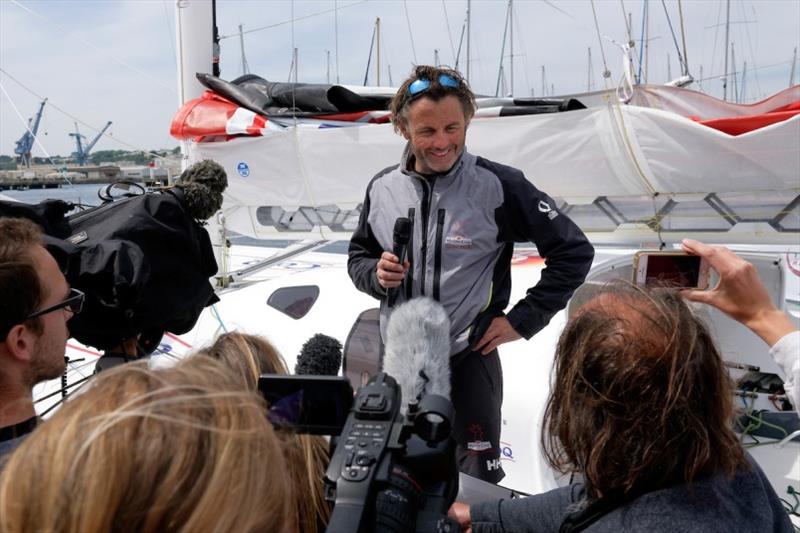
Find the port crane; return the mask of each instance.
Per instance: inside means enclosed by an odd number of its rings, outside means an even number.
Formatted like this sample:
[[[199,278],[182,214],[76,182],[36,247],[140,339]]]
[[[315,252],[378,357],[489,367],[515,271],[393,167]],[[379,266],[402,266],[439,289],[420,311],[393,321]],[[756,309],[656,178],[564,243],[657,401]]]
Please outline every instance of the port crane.
[[[75,133],[70,133],[69,136],[74,137],[76,144],[76,151],[72,153],[72,157],[76,160],[77,164],[84,167],[88,161],[88,157],[90,152],[100,138],[111,125],[112,121],[108,121],[107,123],[92,141],[84,146],[86,139],[86,137],[79,132],[77,123],[75,123]]]
[[[40,123],[43,111],[47,98],[41,102],[38,112],[34,118],[29,118],[28,127],[23,135],[16,143],[16,147],[14,151],[17,156],[17,163],[28,168],[31,166],[31,152],[33,145]]]

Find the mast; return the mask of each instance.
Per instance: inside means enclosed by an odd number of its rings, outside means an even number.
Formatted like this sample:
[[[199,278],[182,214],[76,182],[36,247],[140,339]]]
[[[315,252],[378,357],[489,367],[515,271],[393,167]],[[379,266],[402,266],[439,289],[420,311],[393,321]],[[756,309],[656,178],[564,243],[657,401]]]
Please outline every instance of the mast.
[[[649,23],[649,5],[648,0],[644,0],[645,20],[645,37],[644,50],[645,58],[644,79],[646,84],[648,82],[649,70],[649,32],[650,28]]]
[[[731,58],[732,76],[733,74],[732,80],[733,84],[732,91],[735,103],[739,103],[739,100],[737,86],[737,71],[735,59],[735,53],[734,44],[732,41],[731,45]]]
[[[335,56],[336,68],[336,83],[339,84],[340,82],[339,76],[339,72],[338,37],[338,0],[334,0],[335,29]]]
[[[177,73],[179,108],[187,102],[200,96],[205,89],[196,78],[196,72],[208,72],[213,69],[213,27],[212,4],[208,2],[175,2]],[[186,141],[181,141],[182,169],[188,167],[188,146]]]
[[[509,12],[509,21],[510,51],[510,85],[509,96],[513,97],[514,91],[514,59],[513,36],[513,0],[509,0],[509,4],[508,8]]]
[[[726,6],[725,45],[724,77],[723,78],[723,100],[727,100],[728,71],[728,61],[729,39],[730,17],[730,0],[726,0]]]
[[[746,100],[746,83],[747,63],[745,60],[743,63],[743,68],[740,87],[740,91],[739,102],[743,104]]]
[[[434,66],[438,68],[440,64],[439,55],[439,51],[438,49],[434,49]]]
[[[543,64],[541,67],[542,89],[542,97],[546,97],[547,95],[547,87],[546,74],[545,67]]]
[[[221,73],[220,64],[220,48],[219,41],[220,41],[218,29],[216,21],[216,0],[211,0],[212,12],[212,33],[213,37],[212,52],[212,74],[217,77],[219,77]]]
[[[376,20],[376,72],[377,87],[381,85],[380,78],[380,45],[381,41],[380,36],[380,17],[377,17]]]
[[[326,83],[329,84],[331,83],[330,76],[330,51],[326,49]]]
[[[503,63],[506,40],[509,24],[510,4],[510,0],[509,1],[509,7],[507,13],[504,29],[503,38],[501,47],[501,51],[498,69],[498,74],[496,86],[495,97],[499,96],[501,80],[501,78],[503,75]]]
[[[469,82],[470,76],[470,40],[471,12],[471,0],[467,0],[467,9],[466,32],[466,39],[467,43],[466,56],[466,81]]]
[[[789,80],[789,87],[793,87],[792,86],[794,82],[796,65],[797,63],[797,54],[798,50],[795,46],[793,54],[792,65]]]
[[[591,47],[588,47],[588,61],[587,84],[587,92],[591,92],[593,88],[592,63]]]
[[[671,68],[671,60],[669,52],[667,54],[667,82],[672,81]]]
[[[239,23],[238,28],[239,28],[240,46],[241,53],[242,69],[243,74],[248,74],[249,70],[246,59],[244,46],[243,29],[243,25]]]

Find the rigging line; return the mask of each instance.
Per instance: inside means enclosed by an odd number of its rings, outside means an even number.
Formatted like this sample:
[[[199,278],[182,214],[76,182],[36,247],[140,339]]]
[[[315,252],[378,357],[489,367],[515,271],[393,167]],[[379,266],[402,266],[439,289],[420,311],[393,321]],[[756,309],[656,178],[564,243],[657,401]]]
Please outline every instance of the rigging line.
[[[620,0],[621,10],[622,8],[624,23],[625,21],[626,30],[629,42],[633,42],[632,35],[632,31],[624,5],[624,0]]]
[[[643,5],[643,11],[642,20],[640,41],[639,52],[638,71],[636,75],[636,84],[640,84],[642,79],[643,61],[643,55],[645,47],[645,30],[646,22],[648,19],[647,13],[647,9],[648,5],[647,0],[644,0]]]
[[[162,5],[164,9],[165,17],[164,19],[168,29],[168,33],[170,38],[169,42],[173,52],[173,57],[177,57],[177,53],[175,49],[175,44],[176,40],[172,32],[174,26],[170,24],[169,13],[167,6],[167,0],[162,0]]]
[[[371,39],[371,41],[366,69],[363,84],[363,86],[367,86],[368,78],[370,70],[371,65],[371,61],[374,48],[377,29],[377,23],[373,27],[373,33]]]
[[[412,52],[414,59],[414,63],[417,64],[417,57],[415,49],[415,44],[412,30],[411,25],[410,18],[407,6],[407,1],[403,0],[403,2],[408,29],[411,42]]]
[[[295,18],[292,13],[291,19],[273,24],[256,28],[242,32],[242,35],[274,28],[315,17],[333,12],[335,13],[340,10],[362,4],[371,0],[359,0],[343,6],[334,5],[336,6],[334,8],[321,11]],[[236,37],[240,35],[238,31],[236,33],[223,35],[218,36],[220,40]]]
[[[715,33],[714,34],[712,52],[711,61],[711,65],[709,71],[712,72],[714,71],[714,65],[716,54],[718,35],[719,29],[721,25],[720,22],[722,14],[722,7],[723,3],[721,0],[718,5],[718,11],[717,20],[714,29]]]
[[[683,57],[676,37],[666,5],[665,0],[661,0],[664,11],[677,53],[679,62],[682,65],[683,75],[688,75],[688,68]]]
[[[391,57],[386,41],[384,38],[385,31],[379,34],[380,40],[380,46],[384,49],[384,54],[383,54],[386,59],[386,64],[388,72],[389,78],[389,86],[391,87],[392,83],[391,76],[391,65],[389,60],[387,59]]]
[[[579,26],[591,32],[592,28],[581,22],[574,16],[562,9],[556,5],[550,0],[541,0],[544,4],[550,7],[563,14],[571,19]],[[623,48],[621,44],[614,39],[607,35],[601,34],[603,38],[621,48]]]
[[[165,159],[165,156],[147,150],[114,136],[104,133],[103,136],[120,144],[156,158]],[[48,105],[73,120],[98,133],[102,130],[91,125],[54,104],[51,99],[48,99]],[[27,92],[41,100],[44,98],[26,86],[12,75],[0,67],[0,72],[8,77],[16,83]],[[10,97],[6,94],[7,98],[11,101]]]
[[[522,32],[519,23],[519,17],[515,16],[512,16],[513,23],[517,28],[517,35],[521,43],[523,49],[527,51],[528,49],[525,42],[524,37],[524,32]],[[519,54],[523,57],[524,70],[525,77],[528,90],[527,93],[529,93],[532,86],[530,82],[528,70],[527,53],[523,54]],[[516,16],[516,11],[511,14]],[[512,5],[512,9],[515,9]]]
[[[78,35],[72,35],[75,39],[96,50],[113,61],[125,67],[150,80],[154,83],[169,90],[172,94],[177,94],[176,88],[163,82],[163,81],[136,67],[127,63],[121,59],[108,53],[106,48],[102,48],[90,42]],[[38,13],[26,6],[22,4],[17,0],[11,0],[12,3],[32,15],[40,18],[59,29],[64,34],[68,34],[70,30],[47,17]]]
[[[749,30],[749,25],[745,23],[745,33],[747,37],[749,50],[753,67],[757,67],[756,66],[755,56],[753,52],[753,48]],[[755,72],[755,78],[758,95],[756,99],[760,97],[761,93],[760,82],[757,72],[759,72],[757,68],[750,69]],[[755,11],[755,6],[751,3],[751,7],[753,10],[753,14],[757,22],[757,15]],[[743,19],[747,20],[744,11],[744,6],[743,2],[741,3]]]
[[[774,63],[755,68],[748,68],[748,71],[754,71],[763,70],[767,69],[782,66],[793,62],[790,60]],[[697,82],[701,81],[705,81],[713,79],[719,79],[725,76],[723,74],[719,74],[713,75],[714,74],[698,79],[694,80]],[[733,72],[729,72],[729,77],[737,73]]]
[[[591,4],[593,16],[602,58],[604,66],[604,70],[603,75],[605,88],[608,89],[609,87],[608,80],[609,82],[610,72],[607,63],[600,31],[599,28],[599,24],[597,18],[595,5],[594,0],[591,0]]]
[[[456,59],[456,54],[450,26],[449,21],[448,13],[447,12],[445,0],[442,0],[442,5],[444,12],[447,29],[450,46],[453,59],[455,65]]]

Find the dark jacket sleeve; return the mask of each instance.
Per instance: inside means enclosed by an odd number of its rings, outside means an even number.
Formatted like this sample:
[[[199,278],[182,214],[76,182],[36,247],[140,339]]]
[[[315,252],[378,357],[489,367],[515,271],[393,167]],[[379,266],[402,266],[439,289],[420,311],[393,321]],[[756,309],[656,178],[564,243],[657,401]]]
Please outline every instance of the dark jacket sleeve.
[[[348,273],[357,289],[378,299],[384,298],[386,292],[378,282],[376,274],[376,266],[383,250],[374,235],[368,222],[370,206],[370,198],[371,182],[368,188],[359,219],[358,225],[351,238],[348,250]]]
[[[535,532],[544,533],[550,532],[557,533],[569,505],[573,503],[575,486],[570,485],[539,494],[524,498],[509,500],[503,500],[474,504],[469,508],[473,533]]]
[[[539,255],[544,258],[546,267],[542,272],[540,280],[535,286],[528,289],[526,296],[515,305],[507,315],[510,325],[520,334],[527,339],[546,326],[555,313],[563,309],[574,292],[583,282],[591,266],[595,250],[579,227],[563,213],[559,211],[553,199],[533,186],[519,170],[495,164],[497,168],[492,170],[500,177],[504,191],[504,203],[497,211],[496,216],[500,230],[499,240],[507,242],[531,242],[536,245]]]

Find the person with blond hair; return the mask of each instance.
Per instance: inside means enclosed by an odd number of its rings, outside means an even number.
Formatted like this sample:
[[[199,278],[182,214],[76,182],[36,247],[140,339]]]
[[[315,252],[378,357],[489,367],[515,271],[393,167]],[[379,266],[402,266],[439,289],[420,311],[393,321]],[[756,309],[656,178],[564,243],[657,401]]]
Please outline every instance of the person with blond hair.
[[[238,390],[238,381],[227,367],[209,358],[194,357],[190,364],[183,362],[167,370],[149,370],[141,362],[120,366],[94,378],[82,392],[73,396],[11,455],[0,478],[0,530],[10,532],[56,531],[82,533],[115,531],[168,532],[229,531],[233,532],[294,531],[288,518],[288,504],[294,496],[284,474],[285,466],[280,441],[266,418],[264,400],[252,391]]]
[[[652,533],[726,531],[792,532],[791,522],[764,473],[742,447],[732,428],[735,415],[732,381],[707,327],[695,314],[676,290],[647,290],[623,284],[612,286],[580,308],[564,329],[556,348],[554,385],[544,415],[543,445],[548,463],[560,473],[577,475],[581,480],[529,498],[454,505],[450,512],[463,529],[475,532],[647,532]]]
[[[304,500],[295,499],[292,517],[297,531],[308,533],[324,530],[330,518],[331,510],[330,505],[324,498],[323,478],[329,461],[329,446],[327,440],[320,436],[279,432],[286,461],[288,474],[296,493],[306,495]],[[261,374],[289,374],[288,369],[284,360],[276,349],[264,337],[237,332],[230,332],[222,335],[210,346],[198,352],[198,355],[211,357],[220,361],[233,370],[243,389],[258,391],[258,379]]]

